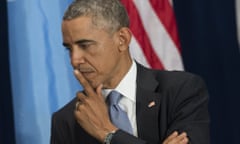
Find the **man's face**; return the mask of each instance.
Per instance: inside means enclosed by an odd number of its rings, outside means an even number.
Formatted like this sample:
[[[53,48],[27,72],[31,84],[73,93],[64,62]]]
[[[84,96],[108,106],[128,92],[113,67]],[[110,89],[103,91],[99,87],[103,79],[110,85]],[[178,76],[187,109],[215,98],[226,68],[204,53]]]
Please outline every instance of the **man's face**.
[[[118,76],[121,76],[122,71],[121,69],[122,65],[120,64],[121,58],[121,53],[119,49],[119,36],[118,32],[111,34],[107,31],[103,29],[98,28],[92,24],[92,21],[90,17],[80,17],[70,20],[64,20],[62,24],[63,42],[64,46],[69,50],[71,61],[71,63],[74,69],[78,69],[88,81],[94,89],[95,88],[102,83],[105,88],[111,88],[118,80]]]

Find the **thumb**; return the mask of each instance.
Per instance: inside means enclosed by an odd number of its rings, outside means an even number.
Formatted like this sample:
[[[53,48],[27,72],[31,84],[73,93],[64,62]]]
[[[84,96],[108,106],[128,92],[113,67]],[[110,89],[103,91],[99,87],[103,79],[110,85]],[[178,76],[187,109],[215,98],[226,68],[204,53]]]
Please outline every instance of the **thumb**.
[[[103,84],[101,84],[96,88],[96,92],[98,96],[102,97],[102,92]]]

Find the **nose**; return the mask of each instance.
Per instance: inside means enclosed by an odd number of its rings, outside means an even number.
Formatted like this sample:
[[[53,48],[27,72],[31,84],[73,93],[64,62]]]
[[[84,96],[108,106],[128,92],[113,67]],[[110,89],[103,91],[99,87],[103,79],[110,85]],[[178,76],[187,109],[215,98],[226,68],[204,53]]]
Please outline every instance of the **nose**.
[[[84,63],[85,62],[84,57],[84,51],[77,47],[73,47],[70,53],[71,61],[72,66],[74,67],[79,65],[80,64]]]

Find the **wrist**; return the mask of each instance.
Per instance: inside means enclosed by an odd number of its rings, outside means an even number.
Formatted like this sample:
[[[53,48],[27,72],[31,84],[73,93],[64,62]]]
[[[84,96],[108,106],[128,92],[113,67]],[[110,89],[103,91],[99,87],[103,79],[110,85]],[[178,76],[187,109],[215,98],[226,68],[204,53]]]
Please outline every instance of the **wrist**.
[[[113,130],[113,131],[107,133],[104,139],[103,144],[111,144],[112,139],[117,130]]]
[[[104,139],[105,141],[106,137],[109,133],[111,133],[115,132],[119,129],[113,125],[107,125],[109,126],[102,129],[103,130],[98,131],[98,136],[96,138],[100,140],[100,142],[104,144]]]

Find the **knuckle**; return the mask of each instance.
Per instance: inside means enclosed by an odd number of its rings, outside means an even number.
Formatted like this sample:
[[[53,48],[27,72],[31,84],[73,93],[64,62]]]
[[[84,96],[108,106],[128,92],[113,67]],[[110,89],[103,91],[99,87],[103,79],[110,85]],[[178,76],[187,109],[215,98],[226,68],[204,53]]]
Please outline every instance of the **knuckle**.
[[[82,92],[78,91],[79,92],[76,92],[77,97],[79,94],[80,96]]]
[[[81,92],[77,92],[77,95],[78,99],[82,99],[84,96],[85,95]]]

